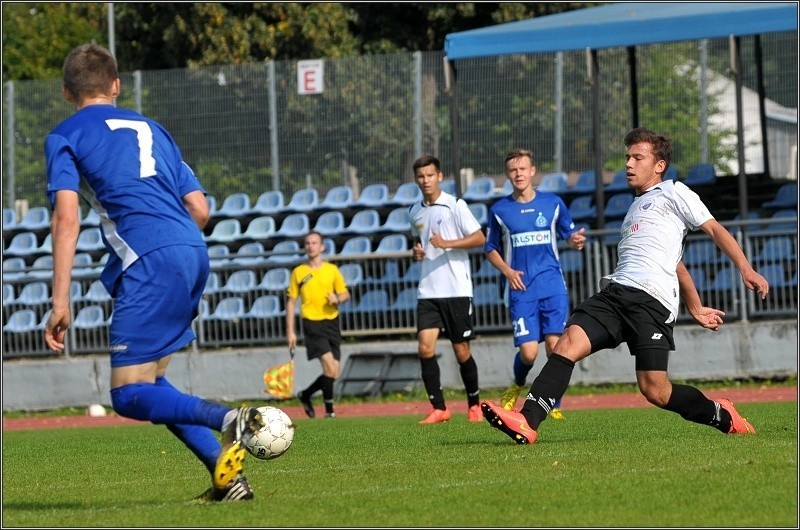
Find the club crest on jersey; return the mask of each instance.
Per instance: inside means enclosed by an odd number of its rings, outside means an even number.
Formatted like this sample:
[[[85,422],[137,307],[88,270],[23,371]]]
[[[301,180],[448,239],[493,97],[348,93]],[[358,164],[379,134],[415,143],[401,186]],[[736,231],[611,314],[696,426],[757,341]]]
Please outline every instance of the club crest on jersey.
[[[640,210],[645,211],[649,210],[653,207],[654,203],[652,200],[648,200],[643,202],[640,206]]]
[[[538,214],[537,219],[536,217],[535,225],[540,228],[546,227],[548,225],[548,221],[543,212],[540,211]]]

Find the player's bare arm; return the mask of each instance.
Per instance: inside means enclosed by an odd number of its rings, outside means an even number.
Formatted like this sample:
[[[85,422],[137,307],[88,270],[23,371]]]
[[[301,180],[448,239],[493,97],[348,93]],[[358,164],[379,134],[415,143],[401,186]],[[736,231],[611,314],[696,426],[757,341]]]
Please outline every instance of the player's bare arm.
[[[51,221],[51,231],[53,239],[53,276],[52,309],[50,317],[44,328],[44,338],[49,348],[54,351],[59,352],[63,350],[65,333],[71,322],[69,293],[74,255],[80,228],[78,196],[74,191],[62,190],[57,193],[54,211]]]
[[[704,328],[714,331],[718,331],[723,322],[724,312],[719,309],[703,306],[699,294],[693,281],[688,271],[683,262],[678,262],[676,269],[679,282],[681,297],[687,309],[695,321]]]
[[[183,197],[183,202],[192,218],[201,230],[203,230],[207,224],[210,218],[210,211],[208,203],[204,193],[201,191],[196,190],[187,194]]]
[[[711,219],[699,227],[707,234],[708,234],[720,250],[728,256],[740,272],[743,282],[748,289],[754,291],[764,300],[769,292],[769,283],[764,277],[754,270],[736,241],[726,228],[721,225],[717,220]]]

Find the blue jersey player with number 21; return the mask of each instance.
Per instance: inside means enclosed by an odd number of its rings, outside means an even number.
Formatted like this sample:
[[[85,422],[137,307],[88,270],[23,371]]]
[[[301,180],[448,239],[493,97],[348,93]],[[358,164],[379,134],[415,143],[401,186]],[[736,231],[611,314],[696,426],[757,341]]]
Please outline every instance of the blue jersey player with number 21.
[[[44,140],[48,182],[47,195],[53,210],[51,229],[54,259],[52,309],[44,331],[45,341],[54,352],[63,351],[71,316],[69,295],[73,260],[80,228],[79,199],[85,200],[100,217],[102,234],[109,256],[100,278],[115,302],[110,328],[111,404],[118,415],[166,426],[205,466],[212,478],[212,487],[195,499],[206,502],[251,500],[254,495],[242,471],[245,453],[241,436],[264,426],[259,412],[253,407],[232,408],[181,392],[167,380],[165,373],[172,354],[196,339],[191,327],[209,272],[209,259],[201,231],[210,216],[204,190],[165,128],[138,113],[114,106],[122,88],[113,55],[101,46],[86,43],[71,51],[64,62],[62,93],[77,111],[54,128]],[[221,442],[213,431],[221,431]]]

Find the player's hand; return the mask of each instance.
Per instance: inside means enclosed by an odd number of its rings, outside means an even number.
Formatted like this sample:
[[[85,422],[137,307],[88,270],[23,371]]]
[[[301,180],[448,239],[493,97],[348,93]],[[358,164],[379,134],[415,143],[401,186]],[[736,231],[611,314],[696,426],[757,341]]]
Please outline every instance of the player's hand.
[[[436,233],[432,233],[432,234],[429,240],[430,243],[434,248],[445,249],[445,244],[446,240],[443,239],[440,235]]]
[[[725,314],[723,311],[714,308],[702,306],[693,312],[691,314],[695,321],[704,328],[714,331],[718,331],[721,325],[724,323],[723,318]]]
[[[417,241],[414,245],[412,250],[414,259],[418,261],[423,259],[425,254],[424,249],[421,243]]]
[[[584,236],[585,228],[581,228],[572,234],[569,238],[569,242],[572,247],[577,250],[582,250],[585,245],[586,237]]]
[[[512,290],[526,291],[525,285],[522,279],[524,272],[511,269],[509,273],[506,275],[509,285]]]
[[[742,274],[742,279],[746,287],[750,290],[754,291],[761,296],[764,300],[769,292],[769,283],[763,276],[752,269],[751,269]]]
[[[63,352],[65,346],[64,342],[66,331],[71,323],[71,315],[68,308],[60,309],[53,308],[44,330],[44,339],[48,347],[53,351],[58,353]]]

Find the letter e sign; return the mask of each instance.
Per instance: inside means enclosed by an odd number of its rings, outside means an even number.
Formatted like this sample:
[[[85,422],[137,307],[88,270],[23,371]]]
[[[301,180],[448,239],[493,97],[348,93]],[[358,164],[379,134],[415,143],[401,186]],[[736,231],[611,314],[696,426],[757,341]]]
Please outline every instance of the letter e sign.
[[[311,94],[320,94],[324,92],[324,60],[319,59],[315,60],[302,60],[297,62],[298,94],[302,95]]]

